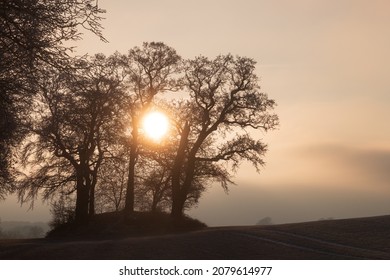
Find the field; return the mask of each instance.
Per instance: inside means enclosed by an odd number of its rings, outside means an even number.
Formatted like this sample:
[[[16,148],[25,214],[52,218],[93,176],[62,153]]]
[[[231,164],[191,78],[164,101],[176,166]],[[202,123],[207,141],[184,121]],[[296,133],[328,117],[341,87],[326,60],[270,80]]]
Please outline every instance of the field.
[[[38,259],[42,260],[51,259],[182,259],[323,259],[390,259],[390,216],[336,220],[331,220],[302,223],[264,226],[213,227],[182,233],[173,233],[144,236],[125,236],[115,238],[85,239],[39,239],[17,240],[0,240],[0,259]]]

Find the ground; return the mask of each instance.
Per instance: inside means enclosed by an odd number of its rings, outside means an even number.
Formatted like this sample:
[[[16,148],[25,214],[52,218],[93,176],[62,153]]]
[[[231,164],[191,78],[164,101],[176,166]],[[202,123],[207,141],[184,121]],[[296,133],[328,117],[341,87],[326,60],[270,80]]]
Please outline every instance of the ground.
[[[262,226],[216,227],[205,228],[187,232],[168,233],[144,236],[140,235],[93,239],[88,238],[68,239],[41,239],[19,240],[0,240],[0,259],[109,259],[113,260],[120,259],[247,259],[384,259],[390,260],[390,216],[337,220],[332,220],[293,224]]]

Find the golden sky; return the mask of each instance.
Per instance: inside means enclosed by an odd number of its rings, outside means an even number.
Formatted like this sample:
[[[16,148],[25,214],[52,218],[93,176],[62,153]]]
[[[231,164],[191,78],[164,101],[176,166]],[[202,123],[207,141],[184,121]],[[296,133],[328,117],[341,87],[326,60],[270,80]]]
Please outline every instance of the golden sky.
[[[315,220],[326,217],[341,218],[390,214],[390,82],[388,76],[390,72],[390,2],[385,0],[295,0],[207,0],[99,0],[99,6],[107,10],[104,34],[110,42],[106,44],[90,34],[85,34],[83,41],[77,42],[79,54],[100,52],[110,54],[117,50],[123,52],[145,41],[161,41],[173,47],[183,58],[191,58],[200,54],[210,57],[230,53],[253,58],[258,62],[257,69],[263,91],[278,102],[276,110],[281,122],[280,128],[267,134],[257,133],[270,147],[265,159],[267,165],[259,175],[249,165],[243,165],[236,177],[237,186],[232,186],[228,196],[218,187],[209,188],[197,209],[192,210],[190,214],[211,225],[253,224],[265,216],[270,216],[275,223]],[[1,219],[6,220],[14,219],[25,220],[25,208],[4,212],[12,206],[10,200],[0,204]],[[39,208],[36,213],[28,213],[34,220],[49,219],[45,207]]]

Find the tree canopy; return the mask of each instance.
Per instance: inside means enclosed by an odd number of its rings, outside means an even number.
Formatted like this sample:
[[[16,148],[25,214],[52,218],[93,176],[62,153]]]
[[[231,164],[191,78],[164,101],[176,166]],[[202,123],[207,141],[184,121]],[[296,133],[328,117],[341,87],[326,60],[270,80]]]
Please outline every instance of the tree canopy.
[[[237,168],[241,160],[249,160],[257,169],[264,164],[263,158],[267,146],[260,140],[254,139],[247,129],[261,129],[265,131],[275,128],[278,124],[278,117],[271,112],[275,105],[275,101],[271,99],[265,94],[259,91],[258,79],[255,73],[255,60],[243,57],[234,57],[230,55],[221,55],[212,60],[202,56],[185,62],[184,84],[189,93],[190,99],[180,105],[182,121],[179,125],[179,135],[180,141],[172,169],[172,187],[173,193],[172,214],[178,217],[182,215],[186,198],[193,184],[197,169],[201,169],[208,176],[219,181],[225,189],[230,182],[228,169],[218,163],[229,161],[233,164],[233,169]]]
[[[69,192],[75,190],[77,194],[76,205],[76,219],[85,220],[94,213],[94,193],[98,177],[98,171],[104,159],[109,156],[111,147],[117,140],[117,131],[121,129],[121,121],[119,113],[123,111],[122,107],[124,103],[124,88],[123,84],[124,74],[120,67],[122,60],[117,54],[109,57],[99,54],[87,60],[75,60],[75,67],[69,68],[68,72],[52,70],[46,74],[39,93],[37,95],[34,113],[35,117],[30,129],[31,135],[23,149],[23,163],[37,167],[29,171],[19,187],[19,196],[26,200],[35,198],[40,190],[44,189],[44,197],[49,198],[54,192],[59,190]]]
[[[226,191],[233,182],[233,175],[243,160],[250,161],[259,172],[268,146],[254,132],[260,130],[265,132],[278,126],[278,116],[273,112],[276,102],[261,91],[253,59],[230,55],[220,55],[213,59],[202,56],[186,60],[181,58],[174,49],[161,42],[151,42],[131,49],[127,55],[116,53],[108,57],[102,54],[80,58],[67,59],[66,66],[50,65],[36,74],[36,91],[30,100],[31,108],[26,117],[30,117],[20,148],[19,159],[23,166],[17,177],[18,194],[22,202],[33,202],[41,192],[46,200],[58,199],[53,205],[56,224],[69,218],[80,224],[87,223],[96,211],[124,211],[124,217],[130,217],[135,210],[146,211],[168,211],[177,220],[181,220],[186,209],[196,206],[204,191],[217,181]],[[164,138],[157,142],[149,139],[141,124],[142,119],[153,111],[159,111],[169,119],[170,128]],[[172,93],[166,98],[165,93]],[[69,209],[74,209],[73,215]]]
[[[127,215],[134,211],[135,189],[135,167],[138,159],[139,151],[139,132],[140,120],[151,105],[156,95],[168,91],[172,91],[178,89],[178,80],[173,76],[179,72],[179,63],[181,59],[174,49],[161,42],[143,43],[142,48],[136,47],[130,50],[127,58],[126,70],[128,74],[127,84],[129,91],[128,101],[129,103],[129,120],[132,126],[128,169],[129,167],[125,206],[125,211]]]
[[[220,55],[213,59],[202,56],[191,59],[182,59],[175,49],[161,42],[150,42],[133,48],[126,54],[116,53],[110,56],[101,55],[72,57],[72,42],[81,39],[83,29],[92,32],[103,40],[101,21],[104,12],[94,0],[0,0],[0,198],[11,192],[17,192],[21,202],[32,202],[41,195],[47,200],[54,200],[53,209],[56,224],[74,219],[78,223],[87,223],[96,211],[123,210],[127,217],[135,210],[170,211],[173,217],[180,219],[186,209],[196,205],[205,189],[216,180],[226,191],[232,182],[232,174],[243,160],[251,162],[257,170],[264,164],[263,159],[268,146],[252,132],[258,130],[267,131],[278,126],[278,116],[272,112],[276,104],[260,88],[253,59],[230,55]],[[158,143],[148,140],[140,121],[153,110],[159,110],[167,116],[171,126],[167,135]],[[171,93],[168,99],[163,97],[165,93]]]
[[[32,104],[32,96],[38,91],[37,79],[42,75],[41,71],[50,65],[59,68],[67,67],[69,55],[73,48],[70,42],[81,38],[80,30],[84,29],[93,32],[103,40],[101,23],[103,10],[97,6],[97,1],[89,0],[76,1],[72,0],[47,1],[41,0],[0,0],[0,132],[0,196],[4,195],[10,188],[11,174],[10,170],[12,157],[11,150],[22,139],[25,132],[25,127],[30,117],[29,109]]]

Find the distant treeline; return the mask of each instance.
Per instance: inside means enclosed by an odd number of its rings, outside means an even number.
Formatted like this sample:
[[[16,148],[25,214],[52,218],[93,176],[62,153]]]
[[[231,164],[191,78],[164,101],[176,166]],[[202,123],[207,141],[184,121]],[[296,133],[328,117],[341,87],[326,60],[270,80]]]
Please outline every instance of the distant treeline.
[[[31,238],[40,238],[44,237],[49,229],[49,225],[47,223],[39,222],[35,223],[27,222],[4,221],[0,223],[0,239],[8,239]]]

